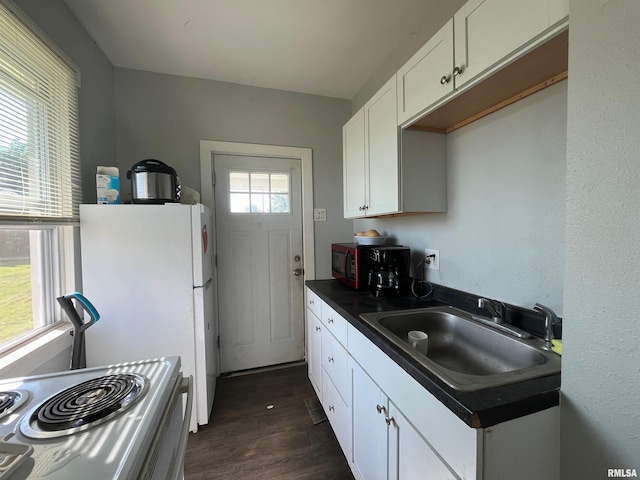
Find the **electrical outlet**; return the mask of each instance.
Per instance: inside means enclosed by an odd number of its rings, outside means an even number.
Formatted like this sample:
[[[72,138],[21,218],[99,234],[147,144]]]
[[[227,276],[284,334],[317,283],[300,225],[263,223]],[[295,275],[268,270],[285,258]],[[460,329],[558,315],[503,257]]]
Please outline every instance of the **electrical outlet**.
[[[425,258],[426,256],[425,262],[426,268],[429,269],[439,270],[440,259],[440,255],[439,250],[431,249],[425,249]],[[427,257],[430,255],[435,255],[435,257]]]
[[[324,208],[315,208],[313,212],[314,212],[314,221],[326,221],[326,209]]]

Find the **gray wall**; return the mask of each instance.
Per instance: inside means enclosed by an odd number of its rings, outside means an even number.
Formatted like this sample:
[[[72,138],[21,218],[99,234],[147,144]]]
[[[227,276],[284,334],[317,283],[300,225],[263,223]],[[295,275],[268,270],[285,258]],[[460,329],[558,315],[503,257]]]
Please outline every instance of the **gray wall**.
[[[114,70],[111,63],[71,12],[62,0],[14,0],[17,6],[60,48],[81,70],[81,85],[79,93],[80,147],[83,195],[84,202],[96,203],[95,177],[97,165],[115,165],[116,157],[115,115],[114,94]]]
[[[609,468],[640,468],[640,257],[638,242],[640,235],[640,100],[638,52],[640,48],[640,3],[636,0],[571,0],[568,105],[566,239],[564,348],[561,411],[562,478],[606,479]]]
[[[205,80],[115,68],[118,162],[122,176],[137,161],[147,158],[156,158],[174,167],[178,173],[182,184],[200,191],[199,140],[212,140],[303,147],[313,149],[314,207],[327,208],[327,222],[315,222],[316,278],[330,278],[330,242],[352,235],[352,222],[343,219],[342,193],[342,126],[350,116],[351,103],[346,100]],[[130,199],[130,185],[125,181],[122,197]]]
[[[428,270],[428,279],[437,283],[527,307],[539,301],[562,314],[564,243],[564,214],[566,107],[567,82],[562,82],[452,133],[447,136],[448,209],[446,213],[371,220],[357,220],[354,227],[358,231],[373,228],[394,237],[398,243],[412,247],[414,266],[421,258],[425,248],[440,249],[440,271]]]

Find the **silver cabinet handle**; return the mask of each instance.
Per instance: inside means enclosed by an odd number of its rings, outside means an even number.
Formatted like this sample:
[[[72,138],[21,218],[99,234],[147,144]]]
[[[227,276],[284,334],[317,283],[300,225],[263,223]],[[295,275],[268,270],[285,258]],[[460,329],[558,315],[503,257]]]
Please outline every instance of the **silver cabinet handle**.
[[[329,409],[332,413],[334,410],[334,406],[330,405],[329,408]]]
[[[320,331],[322,329],[320,327],[316,326],[315,329],[316,331]]]
[[[392,423],[396,424],[395,423],[395,419],[392,417],[385,416],[385,421],[388,427]]]
[[[309,304],[312,305],[314,305],[314,300],[309,300]]]
[[[378,414],[385,413],[385,419],[386,417],[386,409],[385,407],[380,405],[376,405],[376,409],[378,413]]]
[[[334,358],[330,356],[329,358],[328,356],[328,362],[332,363],[334,362]]]
[[[454,77],[460,75],[462,73],[462,69],[461,68],[456,66],[453,70],[453,75]]]
[[[332,318],[328,318],[328,323],[334,323],[334,319]]]
[[[298,276],[302,275],[303,271],[302,269],[298,268],[293,270],[293,274],[296,276]]]
[[[444,85],[450,81],[450,77],[447,75],[445,75],[441,77],[440,82],[441,85]]]

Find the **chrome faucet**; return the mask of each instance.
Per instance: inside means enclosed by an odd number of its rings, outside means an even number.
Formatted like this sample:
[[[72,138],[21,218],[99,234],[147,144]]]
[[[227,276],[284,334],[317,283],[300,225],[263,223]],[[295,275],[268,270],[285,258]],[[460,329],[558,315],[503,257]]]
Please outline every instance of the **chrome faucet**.
[[[491,316],[493,322],[499,324],[503,323],[503,310],[504,305],[500,302],[494,302],[488,299],[484,298],[478,298],[478,308],[483,308],[487,310]]]
[[[536,303],[533,309],[544,314],[545,316],[545,320],[544,327],[545,331],[544,338],[544,344],[543,348],[546,350],[551,350],[552,345],[552,341],[554,337],[553,326],[560,323],[557,316],[553,310],[543,305]]]

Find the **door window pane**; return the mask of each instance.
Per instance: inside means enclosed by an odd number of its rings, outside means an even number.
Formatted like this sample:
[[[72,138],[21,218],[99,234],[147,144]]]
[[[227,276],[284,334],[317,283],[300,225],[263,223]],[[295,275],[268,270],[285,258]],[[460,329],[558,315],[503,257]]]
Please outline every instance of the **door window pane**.
[[[230,172],[229,180],[230,186],[230,192],[250,192],[249,172]]]
[[[269,192],[269,173],[251,173],[251,193],[260,192]]]
[[[289,175],[283,174],[271,174],[271,193],[289,193]]]

